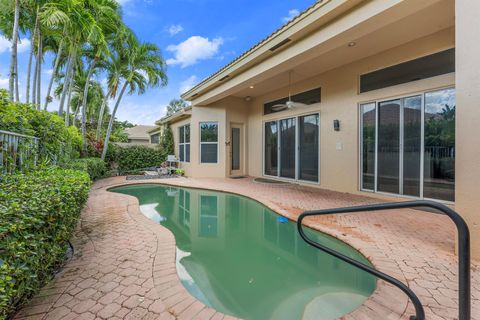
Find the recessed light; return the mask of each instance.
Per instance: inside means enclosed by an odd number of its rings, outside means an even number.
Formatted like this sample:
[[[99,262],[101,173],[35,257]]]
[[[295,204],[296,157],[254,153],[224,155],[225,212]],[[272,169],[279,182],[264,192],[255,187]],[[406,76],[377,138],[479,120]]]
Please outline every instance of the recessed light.
[[[253,89],[255,87],[252,85],[248,88]]]
[[[352,41],[353,42],[349,42],[348,45],[350,47],[352,47],[356,45],[356,42]]]

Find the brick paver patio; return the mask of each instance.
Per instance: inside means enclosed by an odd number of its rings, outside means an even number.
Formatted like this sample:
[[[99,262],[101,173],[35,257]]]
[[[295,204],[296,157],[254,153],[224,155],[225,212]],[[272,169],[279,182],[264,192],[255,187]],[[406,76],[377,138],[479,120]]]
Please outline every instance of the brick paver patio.
[[[275,185],[254,183],[251,178],[239,179],[200,179],[182,178],[144,181],[126,181],[124,176],[100,180],[94,184],[87,207],[83,212],[74,240],[75,256],[47,287],[16,315],[17,319],[232,319],[204,305],[189,294],[180,283],[175,267],[175,240],[170,231],[144,217],[139,211],[138,202],[135,198],[106,191],[111,186],[132,183],[160,183],[228,191],[255,198],[277,212],[295,220],[299,213],[305,210],[373,203],[379,201],[371,198],[292,185]],[[455,319],[457,315],[457,262],[454,253],[454,226],[446,217],[428,212],[407,210],[323,217],[306,222],[311,226],[349,243],[370,259],[377,268],[407,283],[417,294],[425,306],[427,319]],[[399,290],[379,281],[377,290],[360,308],[344,318],[349,319],[407,319],[413,312],[411,305]],[[480,262],[472,261],[472,319],[480,319]]]

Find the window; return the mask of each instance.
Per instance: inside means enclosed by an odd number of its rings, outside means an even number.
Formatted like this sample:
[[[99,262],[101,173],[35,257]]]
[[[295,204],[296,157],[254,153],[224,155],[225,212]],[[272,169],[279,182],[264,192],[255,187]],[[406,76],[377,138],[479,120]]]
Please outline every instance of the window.
[[[190,162],[190,125],[186,125],[179,127],[179,158],[180,162]]]
[[[367,103],[360,106],[361,135],[361,157],[361,189],[425,198],[454,201],[455,161],[455,89],[450,88],[407,97],[385,101]]]
[[[213,237],[217,237],[218,231],[218,200],[217,196],[200,195],[200,217],[199,236],[209,238]]]
[[[200,163],[218,163],[218,122],[201,122],[200,125]]]
[[[151,144],[159,144],[160,140],[160,133],[155,133],[157,134],[154,134],[150,136],[151,140]]]
[[[321,88],[317,88],[315,89],[304,92],[291,96],[291,100],[296,102],[303,103],[308,105],[321,102]],[[276,111],[272,110],[272,106],[279,104],[283,104],[287,102],[289,98],[285,97],[280,99],[264,104],[264,113],[265,115],[281,111]]]
[[[386,68],[366,74],[360,76],[360,92],[362,93],[387,87],[418,80],[432,77],[444,74],[455,72],[455,48],[443,51]]]
[[[277,176],[283,178],[306,181],[319,182],[319,114],[308,115],[295,117],[266,122],[264,125],[264,174],[270,176]]]

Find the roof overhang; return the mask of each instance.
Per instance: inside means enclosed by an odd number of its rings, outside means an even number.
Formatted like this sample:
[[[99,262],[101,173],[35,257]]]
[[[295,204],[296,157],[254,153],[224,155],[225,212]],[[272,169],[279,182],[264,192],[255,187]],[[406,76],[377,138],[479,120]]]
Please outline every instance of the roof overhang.
[[[451,0],[376,0],[372,1],[362,0],[331,0],[316,3],[294,20],[277,31],[228,65],[181,96],[196,106],[206,106],[229,96],[244,97],[256,97],[284,86],[288,83],[288,72],[293,71],[292,85],[301,80],[352,62],[378,53],[454,25],[453,6]],[[291,39],[273,53],[270,49],[286,39]],[[357,42],[356,46],[350,48],[350,42]]]
[[[163,125],[177,122],[185,119],[191,117],[191,112],[192,106],[187,106],[181,110],[169,116],[161,118],[161,119],[156,122],[156,125],[162,126]]]

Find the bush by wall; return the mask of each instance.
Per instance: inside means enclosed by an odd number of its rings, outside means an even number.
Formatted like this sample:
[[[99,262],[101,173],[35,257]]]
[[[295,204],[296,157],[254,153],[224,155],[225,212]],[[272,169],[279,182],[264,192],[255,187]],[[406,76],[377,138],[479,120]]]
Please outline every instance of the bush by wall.
[[[89,174],[91,180],[93,181],[106,176],[108,172],[107,166],[105,162],[99,158],[84,158],[70,161],[63,166],[64,168],[69,169],[78,170],[86,172]]]
[[[53,271],[62,264],[69,240],[75,228],[81,210],[85,204],[89,193],[90,180],[87,174],[79,171],[52,168],[24,174],[4,175],[0,177],[0,319],[7,318],[19,306],[34,294],[51,279]]]
[[[114,162],[118,165],[118,169],[120,173],[134,172],[143,169],[151,167],[158,167],[165,161],[166,157],[160,148],[152,148],[144,146],[120,147],[116,146],[112,152],[109,156],[110,161]]]
[[[71,159],[78,158],[82,143],[82,138],[77,128],[72,126],[69,127],[65,126],[63,118],[53,113],[37,110],[29,104],[13,103],[2,97],[6,95],[5,90],[0,89],[0,129],[8,131],[33,136],[40,138],[38,149],[39,163],[50,163],[55,162],[59,164],[67,162]]]

